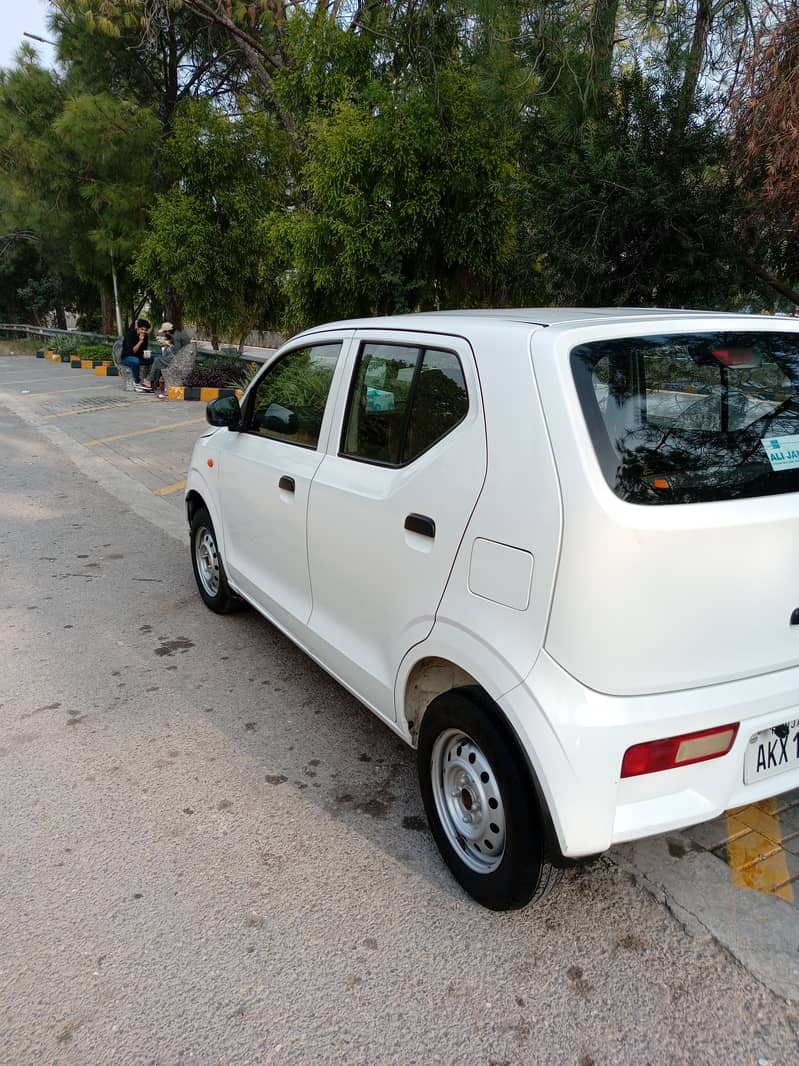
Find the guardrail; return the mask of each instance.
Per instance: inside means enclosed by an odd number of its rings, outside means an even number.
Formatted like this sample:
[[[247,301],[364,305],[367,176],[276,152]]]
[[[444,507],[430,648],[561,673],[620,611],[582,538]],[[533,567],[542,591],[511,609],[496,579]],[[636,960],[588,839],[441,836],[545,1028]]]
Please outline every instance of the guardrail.
[[[119,337],[76,330],[65,330],[52,327],[43,327],[26,324],[0,323],[0,334],[10,333],[15,336],[25,336],[45,342],[49,337],[65,337],[74,338],[77,343],[102,343],[112,345]],[[227,347],[215,354],[232,356],[236,351],[239,357],[248,361],[263,362],[270,358],[276,349],[245,346],[241,353],[232,347]],[[197,341],[198,351],[208,355],[216,352],[209,341]],[[158,345],[154,343],[153,350],[157,349]]]
[[[64,336],[90,342],[113,344],[117,338],[97,333],[86,332],[77,330],[64,330],[56,328],[35,326],[24,324],[18,324],[0,323],[0,333],[12,333],[16,335],[24,335],[44,340],[48,337]]]

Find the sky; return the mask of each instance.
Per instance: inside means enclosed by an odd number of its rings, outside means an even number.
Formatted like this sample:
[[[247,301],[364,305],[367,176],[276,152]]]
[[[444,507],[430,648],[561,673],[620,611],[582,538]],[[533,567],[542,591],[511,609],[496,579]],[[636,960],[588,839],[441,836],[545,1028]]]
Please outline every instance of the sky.
[[[49,5],[45,0],[0,0],[0,67],[8,68],[13,65],[15,54],[23,40],[29,41],[22,36],[25,31],[47,38],[49,35],[46,24],[46,17]],[[53,47],[33,41],[29,42],[36,50],[42,63],[48,66],[54,64],[55,56]]]

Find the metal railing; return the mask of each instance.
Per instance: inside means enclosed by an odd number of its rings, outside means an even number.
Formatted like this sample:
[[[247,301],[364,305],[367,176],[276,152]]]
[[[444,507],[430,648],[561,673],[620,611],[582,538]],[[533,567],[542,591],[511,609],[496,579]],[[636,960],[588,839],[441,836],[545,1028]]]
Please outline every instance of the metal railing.
[[[35,326],[24,324],[0,323],[0,333],[11,333],[16,336],[21,335],[44,341],[49,337],[56,337],[60,336],[73,338],[79,343],[105,343],[112,345],[117,338],[101,334],[74,330],[65,330],[56,328]]]
[[[9,334],[15,337],[27,337],[45,342],[48,338],[65,337],[74,339],[76,343],[101,343],[111,346],[119,337],[76,330],[65,330],[52,327],[43,327],[26,324],[0,323],[0,335]],[[240,354],[236,348],[226,346],[216,353],[209,341],[198,340],[197,345],[198,351],[204,354],[215,354],[232,357],[236,354],[245,361],[265,362],[276,349],[246,345]],[[160,346],[153,341],[152,350],[159,350]]]

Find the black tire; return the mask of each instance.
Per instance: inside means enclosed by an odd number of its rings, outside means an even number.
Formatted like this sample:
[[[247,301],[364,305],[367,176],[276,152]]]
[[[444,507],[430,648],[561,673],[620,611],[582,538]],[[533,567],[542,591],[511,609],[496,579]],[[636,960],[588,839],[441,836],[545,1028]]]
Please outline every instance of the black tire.
[[[213,525],[206,507],[200,507],[193,516],[190,527],[190,537],[192,564],[199,592],[205,604],[216,613],[224,614],[240,609],[243,605],[242,600],[229,588]]]
[[[458,882],[479,903],[492,910],[518,909],[543,898],[561,880],[562,868],[554,863],[548,829],[528,766],[511,731],[492,702],[478,689],[455,689],[434,699],[422,719],[417,756],[420,788],[430,828],[444,860]]]

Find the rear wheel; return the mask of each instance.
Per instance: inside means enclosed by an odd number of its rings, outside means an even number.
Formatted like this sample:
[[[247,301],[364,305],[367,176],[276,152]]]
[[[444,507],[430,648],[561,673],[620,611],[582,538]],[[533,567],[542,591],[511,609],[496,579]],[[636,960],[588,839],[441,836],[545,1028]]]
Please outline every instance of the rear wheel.
[[[558,882],[563,871],[548,858],[544,822],[529,770],[510,731],[496,720],[493,705],[477,690],[454,690],[436,698],[422,720],[418,751],[418,769],[421,793],[430,826],[440,852],[456,879],[476,901],[493,910],[518,909],[545,896]]]
[[[209,608],[218,613],[228,613],[243,606],[241,599],[229,588],[210,515],[205,507],[201,507],[194,514],[190,525],[192,561],[195,577],[201,597]]]

